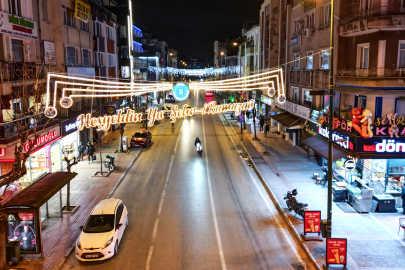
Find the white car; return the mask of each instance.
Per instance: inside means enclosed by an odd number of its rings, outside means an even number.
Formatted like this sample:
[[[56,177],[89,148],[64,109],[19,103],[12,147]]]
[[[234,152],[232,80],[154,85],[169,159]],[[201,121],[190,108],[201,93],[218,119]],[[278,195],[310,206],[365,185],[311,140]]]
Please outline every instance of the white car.
[[[107,259],[117,254],[118,246],[121,241],[124,231],[128,224],[128,213],[126,207],[120,199],[110,198],[101,201],[92,211],[85,225],[86,226],[79,226],[82,231],[76,243],[76,256],[79,261],[98,261]]]
[[[164,111],[164,116],[165,118],[169,118],[171,113],[172,107],[173,104],[167,103],[162,106],[161,107],[161,111]]]

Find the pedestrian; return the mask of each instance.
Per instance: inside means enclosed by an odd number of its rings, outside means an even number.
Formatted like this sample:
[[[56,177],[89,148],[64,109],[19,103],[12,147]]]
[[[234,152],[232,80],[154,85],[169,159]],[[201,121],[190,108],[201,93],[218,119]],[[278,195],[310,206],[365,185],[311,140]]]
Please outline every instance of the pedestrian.
[[[82,160],[83,161],[84,154],[86,150],[86,146],[84,145],[83,144],[81,141],[78,147],[79,154],[78,159],[78,161]]]
[[[249,121],[250,115],[250,111],[246,111],[246,116]]]
[[[270,126],[268,122],[266,120],[264,127],[264,132],[266,138],[267,136],[267,134],[270,130]]]
[[[260,131],[263,131],[264,122],[264,118],[261,114],[259,122],[260,127]]]
[[[95,150],[94,146],[89,142],[88,141],[87,147],[88,163],[89,165],[91,161],[92,163],[93,161]]]
[[[402,201],[403,214],[405,214],[405,185],[403,185],[402,188],[401,199],[402,197],[403,203]]]
[[[328,182],[328,167],[326,166],[324,166],[324,171],[323,169],[324,173],[324,179],[323,179],[324,181],[322,187],[324,188]]]

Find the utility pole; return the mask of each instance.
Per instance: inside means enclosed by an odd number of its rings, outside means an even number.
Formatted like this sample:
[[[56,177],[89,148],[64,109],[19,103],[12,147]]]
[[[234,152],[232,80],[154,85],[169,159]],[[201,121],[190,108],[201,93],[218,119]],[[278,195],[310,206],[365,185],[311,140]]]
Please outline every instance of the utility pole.
[[[330,48],[329,59],[330,57],[329,86],[329,125],[328,154],[328,187],[327,210],[327,238],[331,238],[332,232],[332,178],[333,148],[332,134],[333,128],[333,100],[334,96],[333,85],[333,62],[334,56],[333,52],[334,46],[334,2],[335,1],[331,0],[331,23]]]

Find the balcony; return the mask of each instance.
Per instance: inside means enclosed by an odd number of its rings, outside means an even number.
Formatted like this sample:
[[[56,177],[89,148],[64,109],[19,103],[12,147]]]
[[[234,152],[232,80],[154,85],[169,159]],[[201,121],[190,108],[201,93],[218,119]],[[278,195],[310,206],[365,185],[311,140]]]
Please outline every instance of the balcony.
[[[316,70],[315,72],[314,70],[313,83],[313,87],[318,88],[328,88],[329,86],[329,70]]]
[[[23,80],[42,79],[46,77],[45,65],[38,65],[34,62],[0,62],[0,83],[7,82],[18,81]]]
[[[405,20],[405,7],[402,5],[394,5],[397,3],[393,3],[386,6],[371,8],[373,9],[364,10],[358,13],[352,14],[343,18],[339,22],[339,34],[343,36],[353,36],[375,32],[383,30],[405,29],[405,25],[401,21]]]
[[[56,122],[54,121],[59,121],[59,119],[52,119],[50,120],[49,118],[45,117],[43,113],[38,114],[25,116],[18,115],[19,119],[3,123],[0,123],[0,138],[8,138],[19,135],[18,134],[18,127],[29,125],[31,130],[34,126],[35,128],[36,126],[38,131],[40,127],[44,125],[52,125],[51,123]],[[29,130],[28,127],[23,129],[25,130]]]
[[[290,83],[293,84],[309,87],[312,87],[312,70],[291,70],[290,73]]]
[[[397,68],[399,69],[391,68],[382,68],[360,69],[354,69],[342,68],[337,70],[337,74],[338,76],[349,77],[394,77],[392,78],[399,77],[405,77],[405,68]]]

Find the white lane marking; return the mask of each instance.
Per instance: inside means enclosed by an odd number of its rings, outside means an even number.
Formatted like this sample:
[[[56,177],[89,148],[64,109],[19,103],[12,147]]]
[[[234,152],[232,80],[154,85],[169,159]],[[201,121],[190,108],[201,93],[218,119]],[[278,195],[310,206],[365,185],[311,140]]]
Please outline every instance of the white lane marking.
[[[390,230],[374,216],[372,215],[370,215],[372,219],[373,219],[383,228],[403,245],[405,246],[405,242],[399,237],[398,236],[398,235],[394,233]]]
[[[152,241],[153,243],[155,239],[157,234],[157,230],[159,222],[159,218],[161,213],[162,208],[165,197],[167,185],[169,180],[169,178],[174,160],[175,155],[172,155],[172,158],[169,167],[167,175],[165,182],[164,189],[162,193],[161,200],[159,206],[158,212],[153,231],[152,236]],[[153,246],[151,246],[149,252],[146,264],[146,270],[149,270],[150,268],[150,262],[152,257],[153,251]],[[179,135],[174,149],[177,149],[178,143],[179,143],[180,133]]]
[[[147,261],[146,270],[149,270],[150,268],[150,262],[152,257],[153,249],[155,247],[151,246],[149,251]]]
[[[215,206],[212,191],[211,182],[209,169],[208,160],[207,149],[207,145],[205,148],[205,154],[204,152],[206,163],[206,167],[208,183],[211,205],[212,213],[214,221],[215,228],[218,247],[219,250],[222,267],[223,270],[226,270],[226,266],[222,245],[222,241],[220,235],[216,214]],[[206,142],[205,130],[204,123],[204,119],[202,115],[202,122],[203,130],[204,142]]]
[[[245,162],[242,162],[245,166],[249,174],[252,181],[255,185],[258,191],[265,203],[270,212],[277,224],[277,225],[282,232],[284,236],[291,248],[300,263],[304,263],[296,247],[291,240],[285,229],[283,227],[281,223],[271,208],[269,204],[257,183],[250,169],[246,164]],[[237,147],[230,134],[226,126],[224,126],[228,134],[231,141],[236,149],[237,149]]]

